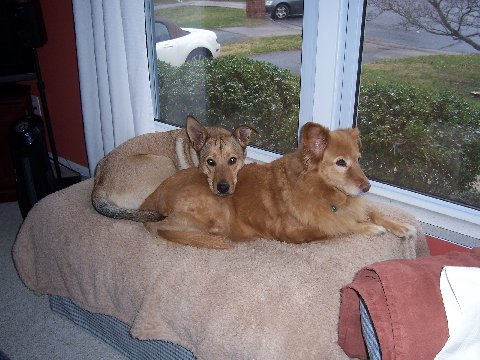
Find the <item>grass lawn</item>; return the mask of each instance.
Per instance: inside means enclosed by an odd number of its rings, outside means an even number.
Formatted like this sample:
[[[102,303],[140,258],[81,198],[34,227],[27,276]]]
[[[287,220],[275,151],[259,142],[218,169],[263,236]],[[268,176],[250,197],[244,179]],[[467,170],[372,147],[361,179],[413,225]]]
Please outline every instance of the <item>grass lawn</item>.
[[[221,50],[221,56],[232,55],[244,55],[257,54],[269,52],[296,50],[300,50],[302,45],[302,39],[301,35],[290,35],[286,36],[263,37],[230,44],[222,45]]]
[[[480,55],[433,55],[429,56],[415,57],[394,60],[382,61],[364,65],[362,68],[362,81],[369,82],[388,82],[392,81],[400,83],[408,82],[415,84],[419,87],[436,90],[441,92],[446,91],[450,91],[458,94],[465,98],[469,102],[480,106],[480,98],[472,96],[471,91],[480,91]]]
[[[245,10],[220,7],[183,6],[181,7],[169,8],[157,10],[155,12],[155,16],[167,18],[172,20],[182,27],[193,27],[209,29],[216,29],[224,27],[245,26],[253,26],[261,24],[267,21],[263,19],[251,19],[246,17]]]

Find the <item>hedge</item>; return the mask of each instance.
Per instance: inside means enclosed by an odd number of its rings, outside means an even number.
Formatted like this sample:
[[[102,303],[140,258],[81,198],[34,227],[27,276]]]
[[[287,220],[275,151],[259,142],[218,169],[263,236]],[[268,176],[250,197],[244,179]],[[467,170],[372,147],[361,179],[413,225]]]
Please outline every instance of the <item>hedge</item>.
[[[253,144],[259,147],[283,153],[296,149],[297,139],[300,83],[298,77],[293,76],[290,72],[270,64],[256,61],[243,57],[230,56],[206,61],[187,62],[178,68],[159,61],[159,76],[161,120],[170,123],[182,126],[188,113],[210,126],[219,126],[231,129],[242,124],[253,126],[258,132],[254,137]]]
[[[453,93],[436,93],[418,88],[412,85],[389,83],[362,84],[360,103],[358,114],[358,122],[364,148],[362,164],[369,177],[414,189],[418,191],[464,203],[480,206],[480,193],[475,187],[480,171],[480,108],[471,105]]]
[[[369,177],[409,188],[432,195],[480,207],[480,191],[476,188],[480,173],[480,107],[469,104],[457,95],[449,93],[436,93],[405,84],[389,83],[363,83],[357,120],[362,134],[363,151],[362,165]],[[192,114],[209,126],[220,126],[231,129],[242,124],[248,124],[256,128],[258,132],[254,137],[254,145],[263,148],[282,153],[290,152],[296,148],[298,123],[300,84],[299,78],[288,71],[267,63],[236,56],[228,56],[207,61],[187,62],[178,68],[159,61],[159,72],[161,121],[183,126],[187,114]]]

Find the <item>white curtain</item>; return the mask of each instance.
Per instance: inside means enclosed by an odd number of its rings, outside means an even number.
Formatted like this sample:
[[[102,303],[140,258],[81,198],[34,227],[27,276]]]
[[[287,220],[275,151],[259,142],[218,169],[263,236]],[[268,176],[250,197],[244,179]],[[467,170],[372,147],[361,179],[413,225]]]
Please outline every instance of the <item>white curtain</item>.
[[[98,161],[114,148],[131,137],[153,131],[153,121],[154,117],[151,97],[146,42],[144,1],[134,0],[72,0],[73,5],[83,118],[85,138],[90,171],[92,175]]]

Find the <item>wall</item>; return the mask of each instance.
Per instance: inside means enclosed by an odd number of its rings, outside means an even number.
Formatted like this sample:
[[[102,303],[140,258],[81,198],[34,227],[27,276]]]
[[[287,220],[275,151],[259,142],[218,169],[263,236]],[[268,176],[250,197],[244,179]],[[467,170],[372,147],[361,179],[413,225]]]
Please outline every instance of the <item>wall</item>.
[[[38,49],[41,72],[45,85],[46,96],[54,134],[58,155],[63,158],[85,167],[88,167],[85,142],[84,138],[77,62],[72,4],[70,0],[57,1],[45,0],[40,0],[48,41],[43,47]],[[38,94],[36,87],[31,91]]]

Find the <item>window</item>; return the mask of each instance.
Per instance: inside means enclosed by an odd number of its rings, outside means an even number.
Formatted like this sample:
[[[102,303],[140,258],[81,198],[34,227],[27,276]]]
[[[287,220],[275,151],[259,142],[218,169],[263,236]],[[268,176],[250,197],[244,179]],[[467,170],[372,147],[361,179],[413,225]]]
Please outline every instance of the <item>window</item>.
[[[456,200],[434,192],[415,189],[416,181],[410,187],[398,181],[399,175],[395,173],[395,164],[388,163],[389,171],[393,172],[392,176],[382,178],[382,170],[376,157],[383,154],[392,155],[384,149],[379,151],[375,146],[389,136],[384,133],[379,134],[380,126],[368,127],[368,94],[371,72],[369,63],[360,68],[361,51],[368,43],[362,43],[362,27],[367,9],[366,3],[346,0],[336,2],[322,1],[304,1],[302,56],[301,77],[273,70],[268,63],[263,62],[260,66],[264,66],[267,85],[263,88],[262,79],[255,80],[256,89],[252,92],[236,83],[256,67],[256,62],[250,61],[246,55],[227,58],[235,64],[226,64],[238,69],[245,69],[246,74],[234,73],[234,78],[223,77],[207,65],[186,64],[179,67],[172,67],[159,63],[160,120],[170,124],[158,123],[158,129],[169,129],[171,125],[182,126],[188,109],[195,109],[194,116],[207,123],[212,105],[220,103],[226,106],[212,115],[217,117],[209,124],[232,128],[243,123],[252,124],[258,128],[260,133],[257,140],[249,151],[249,156],[256,161],[269,161],[276,158],[278,154],[292,150],[296,145],[298,128],[308,121],[316,121],[333,129],[357,125],[370,142],[364,149],[367,155],[366,166],[368,175],[375,181],[371,191],[373,196],[407,205],[408,210],[416,209],[414,213],[420,220],[478,238],[479,214],[479,202],[465,203],[461,194]],[[183,12],[201,12],[203,20],[194,27],[208,29],[208,12],[202,7],[191,8],[181,7]],[[156,17],[162,16],[181,23],[178,17],[181,11],[164,10],[154,13]],[[166,76],[182,67],[194,69],[186,75],[178,75],[176,83]],[[280,79],[294,90],[282,98],[280,85],[274,83],[273,79]],[[196,86],[183,88],[183,94],[178,92],[179,88],[190,82]],[[430,131],[451,131],[434,126]],[[204,79],[215,75],[215,82],[210,83]],[[430,173],[428,165],[419,178]],[[365,34],[369,37],[369,24],[367,20]],[[461,162],[466,159],[457,156],[453,161]],[[231,48],[222,44],[222,52]],[[211,94],[212,89],[220,90],[218,94]],[[226,58],[221,57],[214,60],[218,63]],[[240,99],[244,102],[239,106],[235,103]],[[364,76],[360,83],[359,75],[361,71]],[[274,78],[267,76],[270,69]],[[395,115],[387,109],[394,121]],[[456,164],[456,171],[463,165]],[[259,107],[250,106],[250,101]],[[458,129],[458,134],[466,134]],[[393,146],[391,151],[398,151]],[[369,152],[370,145],[374,149]]]
[[[295,22],[288,36],[279,36],[275,34],[274,21],[265,17],[262,8],[261,19],[245,18],[245,3],[232,2],[230,7],[176,6],[157,1],[154,15],[155,23],[167,19],[185,29],[189,34],[180,39],[169,42],[169,48],[163,46],[168,42],[157,42],[158,75],[159,109],[158,119],[163,123],[183,127],[186,115],[191,114],[206,125],[224,127],[232,129],[242,124],[249,124],[257,130],[253,143],[259,154],[266,150],[275,154],[288,152],[296,149],[300,100],[300,65],[297,74],[272,64],[276,60],[262,61],[250,59],[254,52],[245,53],[241,47],[273,46],[274,51],[279,49],[277,41],[287,41],[300,55],[302,26],[302,16],[297,16],[288,20]],[[256,37],[244,34],[251,25],[261,26],[267,33],[270,28],[274,29],[268,36]],[[190,61],[194,54],[210,58],[211,61],[200,62]],[[180,62],[175,62],[168,53],[183,54]],[[222,43],[220,53],[216,50],[218,41]],[[219,58],[219,53],[228,54]],[[179,41],[184,39],[188,44]],[[239,31],[233,30],[241,26]]]
[[[480,205],[480,100],[473,97],[470,93],[480,79],[478,72],[480,61],[479,53],[470,45],[450,39],[441,39],[422,30],[409,32],[400,26],[404,18],[390,11],[372,16],[379,8],[371,4],[367,9],[367,16],[374,20],[366,22],[365,32],[367,37],[363,58],[361,87],[358,112],[358,126],[362,131],[366,150],[364,154],[365,166],[369,177],[420,193],[479,209]],[[445,48],[456,47],[457,53],[437,51],[439,40]],[[386,49],[381,57],[371,55],[379,46]],[[405,0],[397,0],[397,6],[407,6]],[[414,20],[423,21],[419,10]],[[383,32],[382,40],[378,40],[378,32]],[[389,43],[393,38],[396,43]]]
[[[362,132],[365,149],[363,153],[363,165],[369,177],[378,181],[375,191],[389,198],[398,199],[413,205],[453,217],[457,225],[453,226],[451,218],[440,217],[435,224],[441,227],[453,227],[456,231],[478,238],[480,199],[480,156],[480,101],[471,96],[470,91],[480,79],[477,69],[480,63],[480,54],[470,46],[453,39],[430,34],[423,30],[405,29],[401,24],[405,19],[392,12],[380,12],[376,5],[383,2],[372,0],[366,10],[365,35],[357,124]],[[376,56],[375,50],[381,47],[385,49],[383,57]],[[420,9],[412,10],[416,20],[420,20]],[[408,2],[397,0],[397,6]],[[429,212],[428,217],[436,216]],[[440,49],[448,49],[448,53]],[[478,225],[470,227],[471,223]]]

